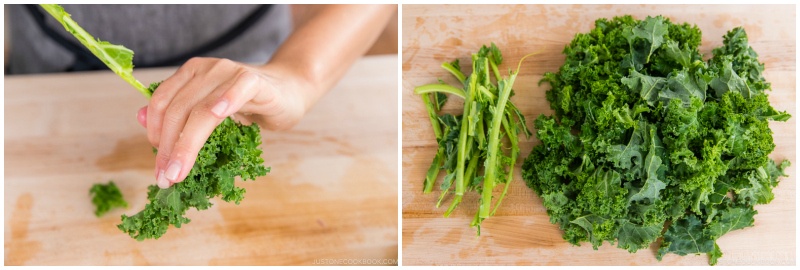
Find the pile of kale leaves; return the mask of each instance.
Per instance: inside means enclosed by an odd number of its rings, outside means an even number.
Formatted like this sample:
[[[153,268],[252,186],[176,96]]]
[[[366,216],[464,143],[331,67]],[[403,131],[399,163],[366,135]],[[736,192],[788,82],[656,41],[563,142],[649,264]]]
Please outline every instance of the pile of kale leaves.
[[[523,179],[542,199],[553,224],[558,223],[564,232],[563,238],[574,245],[589,241],[595,249],[605,241],[632,252],[647,248],[659,238],[664,237],[655,256],[660,260],[667,252],[681,255],[707,253],[713,266],[723,254],[715,241],[726,233],[754,225],[754,205],[770,203],[774,196],[772,191],[789,162],[785,160],[778,165],[768,157],[775,147],[768,121],[786,121],[791,115],[774,110],[764,92],[771,87],[762,75],[764,66],[750,46],[744,28],[733,28],[724,37],[723,46],[713,49],[713,56],[705,62],[698,50],[702,35],[697,26],[673,23],[660,16],[637,20],[628,15],[611,19],[598,19],[590,33],[579,33],[565,49],[566,62],[556,73],[546,73],[542,81],[552,86],[546,96],[555,116],[539,116],[535,121],[536,136],[542,143],[534,148],[523,164]]]

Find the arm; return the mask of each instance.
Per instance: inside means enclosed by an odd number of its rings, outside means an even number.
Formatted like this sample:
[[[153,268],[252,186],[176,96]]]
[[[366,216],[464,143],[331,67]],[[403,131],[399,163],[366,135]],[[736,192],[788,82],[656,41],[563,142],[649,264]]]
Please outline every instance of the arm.
[[[312,83],[313,90],[309,93],[307,108],[314,104],[318,98],[334,85],[345,73],[349,67],[369,49],[381,33],[396,9],[396,5],[381,6],[371,5],[335,5],[322,7],[317,11],[313,18],[297,26],[296,30],[279,49],[273,58],[267,66],[280,65],[301,75],[305,81]]]
[[[153,95],[149,105],[139,110],[138,119],[147,129],[149,142],[159,149],[156,160],[155,173],[158,185],[164,188],[181,181],[188,175],[199,151],[215,127],[228,116],[243,122],[257,122],[263,127],[274,130],[288,129],[297,123],[302,117],[345,73],[352,64],[369,49],[378,37],[396,9],[396,5],[336,5],[320,8],[313,18],[300,25],[280,47],[269,62],[262,66],[250,66],[225,59],[209,58],[194,58],[179,68],[175,74],[163,82]]]

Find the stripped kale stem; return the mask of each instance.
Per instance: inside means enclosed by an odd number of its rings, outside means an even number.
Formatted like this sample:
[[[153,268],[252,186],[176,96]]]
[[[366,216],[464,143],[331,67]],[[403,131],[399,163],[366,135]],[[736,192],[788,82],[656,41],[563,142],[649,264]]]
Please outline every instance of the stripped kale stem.
[[[447,93],[455,95],[462,98],[466,98],[465,92],[461,89],[445,84],[430,84],[415,88],[415,94],[422,94],[438,92]]]
[[[426,175],[426,179],[424,184],[423,191],[425,193],[431,192],[440,168],[442,164],[443,149],[441,146],[437,149],[437,153],[431,166]],[[437,142],[442,139],[442,131],[438,119],[435,106],[430,100],[430,94],[422,94],[422,99],[426,106],[432,126]]]
[[[522,61],[530,55],[523,57],[516,71],[510,72],[510,78],[501,78],[498,67],[502,62],[502,53],[493,43],[490,47],[484,46],[476,53],[471,55],[473,73],[465,77],[459,68],[458,61],[442,63],[442,67],[462,83],[463,90],[442,83],[425,85],[415,88],[415,93],[422,95],[432,123],[436,120],[431,113],[430,98],[425,96],[430,93],[447,93],[464,98],[464,106],[460,122],[456,125],[446,126],[442,136],[437,138],[439,149],[431,167],[426,175],[425,192],[434,185],[430,182],[438,172],[435,165],[442,161],[448,173],[444,179],[437,205],[439,207],[455,181],[453,200],[443,216],[448,217],[462,201],[466,191],[477,191],[481,197],[479,208],[470,224],[476,228],[480,236],[480,225],[484,219],[494,214],[506,195],[513,177],[513,168],[519,155],[518,139],[517,134],[522,131],[527,137],[531,134],[520,111],[510,100],[513,95],[512,87]],[[501,183],[506,184],[493,209],[491,204],[493,191],[496,185]],[[502,140],[507,137],[510,142],[510,153],[506,156]],[[449,135],[452,129],[457,129],[457,136]],[[454,159],[454,165],[446,161]],[[455,151],[447,150],[454,145]]]
[[[486,169],[482,193],[479,220],[474,226],[479,226],[482,220],[490,216],[490,209],[492,197],[492,192],[496,184],[497,180],[499,164],[498,163],[498,152],[502,152],[500,144],[501,137],[500,132],[501,126],[506,126],[508,136],[512,146],[512,165],[509,169],[509,177],[505,184],[504,191],[498,201],[497,207],[504,197],[513,176],[513,164],[516,160],[519,151],[518,146],[518,140],[516,136],[517,129],[508,127],[507,115],[505,109],[511,95],[512,87],[520,69],[520,65],[526,58],[535,54],[533,53],[523,57],[520,61],[516,71],[511,73],[509,78],[498,81],[500,94],[490,126],[489,137],[488,155],[485,167]],[[503,108],[501,111],[496,108]]]

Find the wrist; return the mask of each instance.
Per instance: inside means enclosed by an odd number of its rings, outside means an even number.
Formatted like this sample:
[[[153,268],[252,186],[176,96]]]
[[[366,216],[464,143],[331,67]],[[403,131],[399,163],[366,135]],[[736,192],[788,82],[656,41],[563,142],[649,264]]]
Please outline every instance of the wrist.
[[[310,82],[300,73],[291,67],[278,63],[270,63],[260,66],[250,64],[249,68],[259,74],[260,80],[259,86],[256,88],[258,92],[253,99],[236,114],[237,121],[256,122],[263,128],[271,130],[286,130],[297,124],[313,104],[314,84]]]
[[[296,62],[287,63],[286,61],[272,61],[258,68],[269,77],[271,83],[277,87],[279,91],[293,92],[303,106],[302,110],[304,115],[314,105],[320,96],[319,94],[323,92],[323,87],[317,74],[313,72],[314,68],[310,67],[304,63]]]

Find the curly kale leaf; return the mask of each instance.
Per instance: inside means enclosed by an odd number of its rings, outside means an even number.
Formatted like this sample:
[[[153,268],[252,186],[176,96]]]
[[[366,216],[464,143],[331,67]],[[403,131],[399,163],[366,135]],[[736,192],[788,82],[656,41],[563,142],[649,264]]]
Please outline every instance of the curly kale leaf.
[[[630,46],[630,50],[629,54],[625,56],[623,61],[622,66],[627,67],[633,67],[637,70],[641,70],[644,65],[649,62],[652,55],[661,45],[664,41],[665,37],[668,33],[668,28],[663,17],[659,16],[654,18],[649,18],[643,22],[635,25],[624,25],[622,34],[625,38]]]
[[[161,189],[154,185],[148,186],[148,198],[149,202],[142,211],[132,216],[122,215],[122,223],[117,227],[139,241],[150,238],[157,239],[165,233],[170,224],[178,228],[191,221],[184,215],[189,208],[204,210],[212,206],[211,199],[215,197],[221,197],[224,201],[238,204],[244,198],[245,189],[234,186],[235,178],[239,177],[243,180],[253,180],[257,177],[266,175],[270,169],[263,166],[262,151],[257,147],[261,144],[260,129],[256,124],[245,126],[226,118],[212,133],[200,151],[194,166],[184,181],[174,184],[171,188]],[[149,90],[154,91],[158,86],[158,82],[150,86]]]
[[[126,208],[128,207],[128,203],[124,199],[120,190],[113,181],[110,181],[106,184],[94,184],[91,188],[89,192],[92,197],[92,203],[96,206],[95,214],[98,218],[112,209],[117,207]]]
[[[669,253],[683,254],[709,253],[709,264],[716,264],[723,253],[715,241],[728,232],[754,225],[754,205],[769,203],[774,197],[773,190],[790,162],[784,161],[778,165],[768,157],[775,147],[768,121],[786,121],[791,116],[770,106],[766,92],[771,87],[762,75],[764,67],[749,44],[743,28],[734,28],[723,37],[723,46],[713,50],[714,56],[705,62],[698,50],[702,35],[696,26],[674,23],[660,16],[639,21],[628,16],[598,20],[590,33],[578,33],[564,51],[566,62],[557,72],[546,73],[542,81],[551,84],[546,97],[555,112],[553,116],[540,116],[533,122],[541,145],[535,146],[523,165],[523,179],[541,197],[552,222],[557,223],[564,232],[563,238],[576,246],[588,241],[595,249],[607,241],[631,252],[647,248],[660,237],[664,239],[657,255],[659,259]]]

